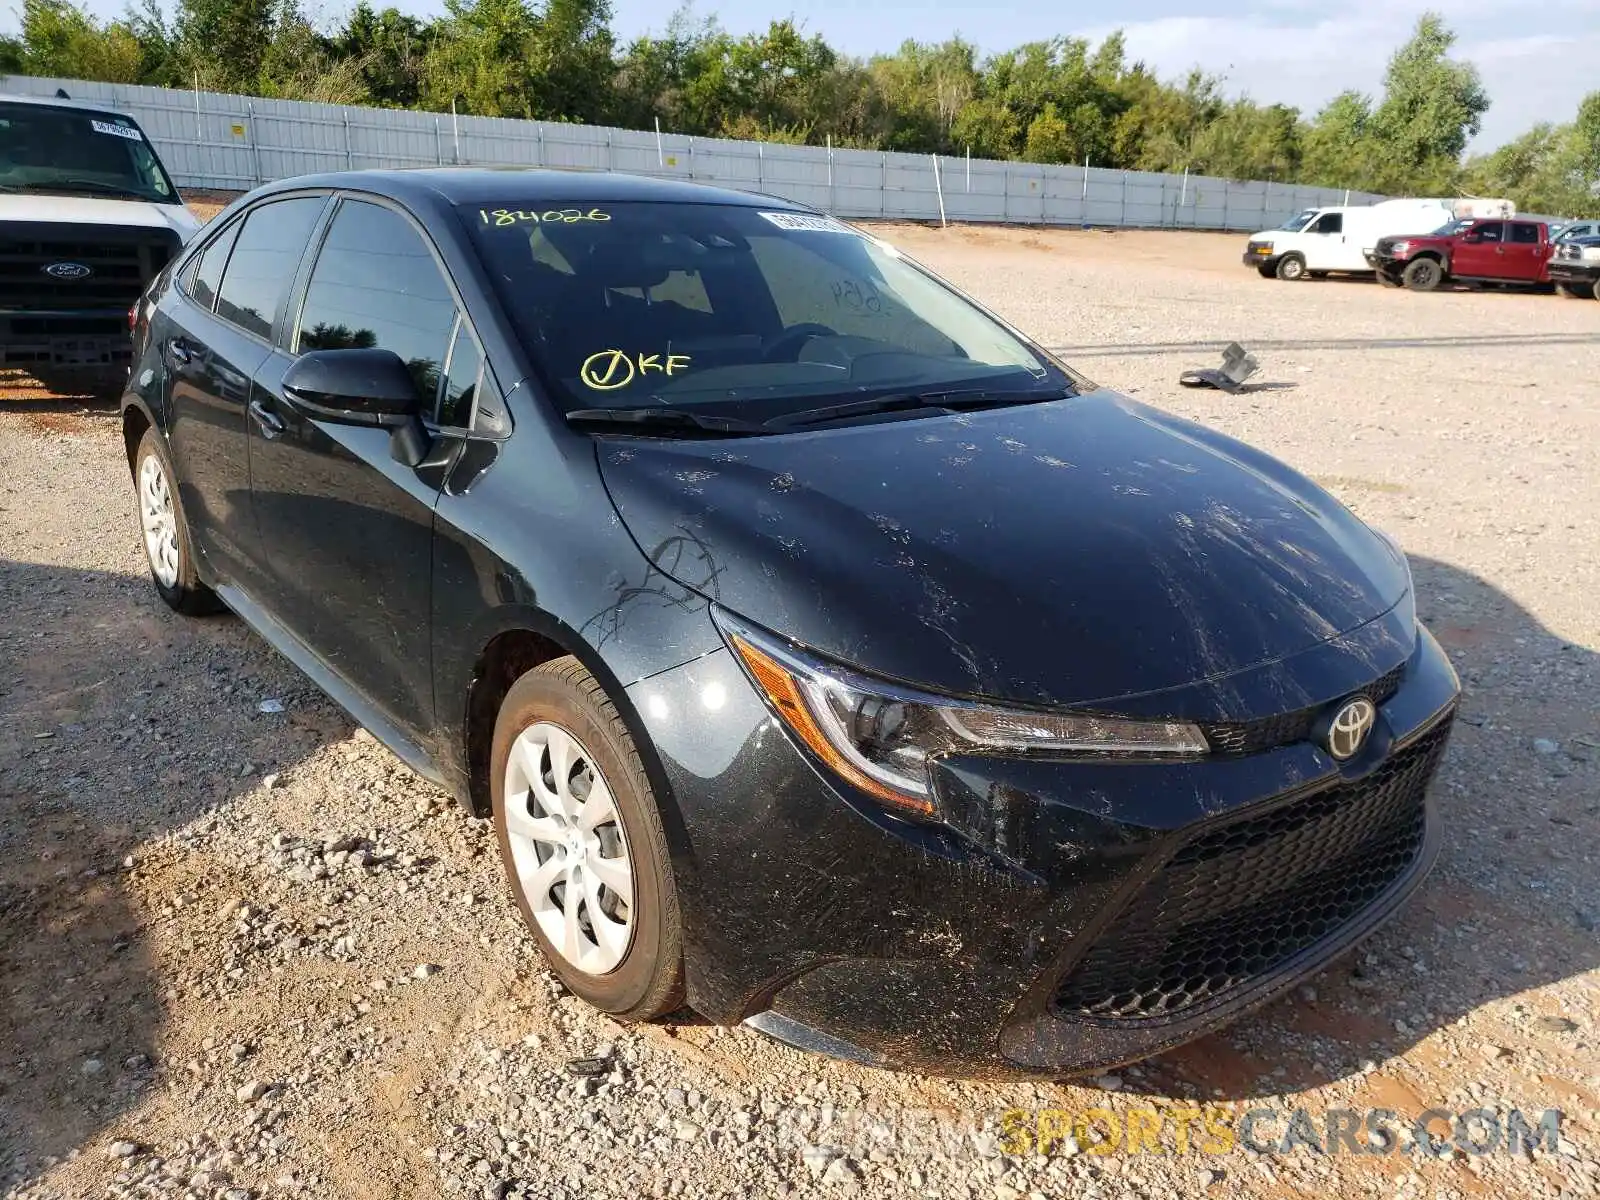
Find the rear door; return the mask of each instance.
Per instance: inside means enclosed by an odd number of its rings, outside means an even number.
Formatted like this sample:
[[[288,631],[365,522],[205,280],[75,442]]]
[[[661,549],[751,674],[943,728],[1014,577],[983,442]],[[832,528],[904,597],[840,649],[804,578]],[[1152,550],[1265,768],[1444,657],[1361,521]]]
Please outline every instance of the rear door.
[[[1503,248],[1505,277],[1516,281],[1536,282],[1542,277],[1545,269],[1545,244],[1540,223],[1516,221],[1507,223],[1507,236]]]
[[[1501,278],[1504,270],[1503,240],[1505,235],[1505,222],[1485,220],[1474,224],[1456,241],[1450,266],[1451,273],[1457,276],[1488,278]]]
[[[281,387],[284,372],[305,351],[368,348],[392,350],[408,364],[434,423],[453,352],[475,382],[481,356],[458,342],[458,301],[428,238],[405,213],[375,200],[345,197],[338,203],[280,347],[257,371],[259,420],[252,425],[250,451],[253,500],[268,572],[267,606],[301,643],[406,732],[426,740],[433,722],[430,625],[433,516],[446,455],[460,442],[435,436],[436,455],[415,467],[396,461],[385,429],[317,422],[297,408]]]
[[[167,378],[168,430],[182,497],[196,541],[218,580],[249,580],[255,571],[257,546],[250,504],[247,450],[247,414],[252,376],[270,354],[273,326],[303,248],[325,199],[300,197],[269,202],[240,215],[213,237],[181,281],[177,295],[152,333],[159,346]]]

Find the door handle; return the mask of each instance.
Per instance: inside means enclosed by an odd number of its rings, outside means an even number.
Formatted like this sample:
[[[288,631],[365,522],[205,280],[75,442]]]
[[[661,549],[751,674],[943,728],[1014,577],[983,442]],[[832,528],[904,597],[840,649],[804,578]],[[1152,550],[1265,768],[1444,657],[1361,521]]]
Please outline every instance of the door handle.
[[[260,400],[253,400],[248,407],[249,413],[259,428],[264,438],[268,440],[275,440],[287,430],[283,420],[264,406]]]

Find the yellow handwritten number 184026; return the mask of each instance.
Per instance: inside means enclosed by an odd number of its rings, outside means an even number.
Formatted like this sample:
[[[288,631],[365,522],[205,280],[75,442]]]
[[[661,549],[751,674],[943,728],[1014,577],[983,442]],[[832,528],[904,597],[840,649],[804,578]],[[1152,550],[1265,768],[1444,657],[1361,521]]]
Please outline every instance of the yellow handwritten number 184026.
[[[484,224],[496,227],[508,227],[523,223],[561,223],[572,224],[587,221],[602,222],[611,221],[611,215],[603,210],[591,209],[586,212],[578,209],[549,210],[545,212],[497,209],[493,210],[480,210],[480,218]]]
[[[605,349],[590,355],[584,362],[580,371],[580,379],[585,386],[593,390],[609,391],[625,387],[641,376],[656,372],[671,376],[689,367],[692,361],[688,355],[632,353],[616,349]]]

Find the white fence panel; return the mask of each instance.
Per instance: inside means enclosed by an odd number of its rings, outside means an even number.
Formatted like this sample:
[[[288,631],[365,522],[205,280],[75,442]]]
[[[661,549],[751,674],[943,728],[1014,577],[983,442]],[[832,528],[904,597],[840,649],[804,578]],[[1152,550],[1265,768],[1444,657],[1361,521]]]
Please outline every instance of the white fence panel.
[[[1337,190],[1066,165],[1058,166],[725,140],[557,123],[318,104],[210,93],[21,76],[4,76],[3,88],[15,94],[53,96],[57,89],[128,112],[141,123],[180,187],[243,190],[270,180],[332,170],[477,164],[621,171],[712,183],[785,197],[848,218],[931,220],[949,220],[1084,226],[1253,230],[1274,226],[1301,209],[1330,204],[1372,202],[1380,197]]]

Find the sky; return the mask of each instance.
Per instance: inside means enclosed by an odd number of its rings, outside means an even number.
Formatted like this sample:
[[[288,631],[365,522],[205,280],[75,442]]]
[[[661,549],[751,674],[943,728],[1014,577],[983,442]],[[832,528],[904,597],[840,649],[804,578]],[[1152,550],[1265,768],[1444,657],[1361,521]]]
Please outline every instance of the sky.
[[[1309,115],[1347,87],[1378,93],[1388,57],[1424,10],[1438,10],[1459,36],[1455,55],[1476,63],[1493,103],[1473,150],[1500,145],[1542,121],[1569,122],[1585,92],[1600,84],[1600,4],[1593,0],[1543,0],[1532,6],[1509,0],[1187,0],[1121,0],[1116,5],[958,0],[696,0],[699,15],[714,15],[734,34],[763,29],[770,20],[794,16],[808,33],[820,33],[839,51],[860,56],[893,49],[908,37],[937,42],[958,32],[984,51],[1005,50],[1022,42],[1063,34],[1099,39],[1118,26],[1125,30],[1130,58],[1142,59],[1164,77],[1180,77],[1195,65],[1224,77],[1230,94],[1247,94],[1260,103],[1290,103]],[[680,0],[612,0],[618,40],[663,30]],[[302,0],[319,24],[335,20],[352,5],[346,0]],[[374,0],[425,16],[442,10],[442,0]],[[102,17],[120,14],[125,0],[88,0],[89,9]],[[14,12],[0,26],[16,28]]]

